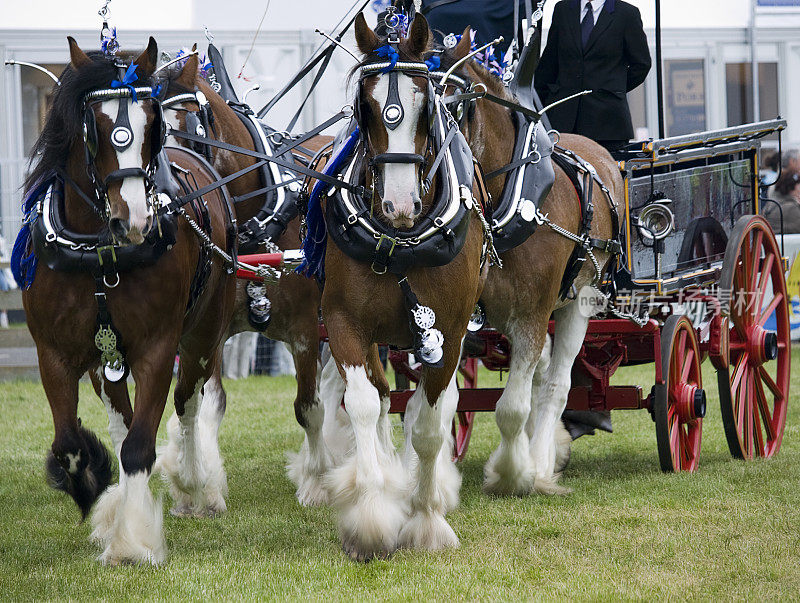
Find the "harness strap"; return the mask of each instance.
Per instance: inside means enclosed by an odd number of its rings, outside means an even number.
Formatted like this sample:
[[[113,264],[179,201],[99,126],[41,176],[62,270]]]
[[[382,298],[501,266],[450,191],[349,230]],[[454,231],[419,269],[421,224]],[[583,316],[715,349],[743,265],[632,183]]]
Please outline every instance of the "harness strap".
[[[513,170],[528,163],[537,163],[541,158],[541,154],[536,150],[527,155],[485,175],[486,180],[490,180],[498,176]]]
[[[451,143],[459,129],[456,124],[452,124],[446,136],[443,141],[441,146],[424,179],[423,184],[423,189],[426,193],[430,188],[433,179],[439,166],[445,155]]]
[[[97,207],[96,203],[73,181],[61,167],[56,167],[54,170],[59,177],[67,184],[68,184],[99,218],[103,219],[105,218],[103,210]]]
[[[303,177],[295,177],[295,178],[255,190],[239,196],[232,197],[232,203],[237,204],[247,200],[279,189],[285,187],[289,184],[302,181]]]
[[[352,108],[348,107],[349,110],[343,110],[333,116],[327,120],[292,141],[291,143],[277,149],[273,152],[277,156],[283,155],[287,152],[298,147],[302,144],[342,119],[352,116]],[[309,154],[314,154],[309,152]]]
[[[170,129],[169,134],[175,137],[203,143],[219,148],[263,160],[257,164],[258,168],[266,162],[271,162],[286,169],[312,178],[333,186],[349,190],[360,197],[372,193],[362,186],[354,185],[323,173],[305,167],[292,162],[285,161],[275,157],[216,140],[207,139],[179,130]],[[245,170],[240,171],[202,189],[189,196],[179,199],[183,203],[222,185],[241,175]],[[247,171],[253,170],[255,166],[250,166]]]

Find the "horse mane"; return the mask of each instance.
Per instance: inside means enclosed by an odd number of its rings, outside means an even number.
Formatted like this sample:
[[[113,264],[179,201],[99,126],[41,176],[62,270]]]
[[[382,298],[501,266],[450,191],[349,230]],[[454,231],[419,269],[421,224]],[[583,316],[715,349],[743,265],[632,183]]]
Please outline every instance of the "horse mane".
[[[70,153],[71,146],[76,138],[82,135],[84,120],[82,97],[91,90],[108,87],[118,75],[114,57],[109,57],[99,51],[91,51],[86,54],[92,61],[76,69],[69,63],[59,78],[60,85],[54,85],[53,100],[42,131],[32,148],[29,163],[30,170],[24,182],[24,189],[28,190],[44,176],[56,168],[63,168]],[[135,59],[134,54],[122,53],[117,57],[128,62]],[[146,85],[146,82],[139,81],[136,85]]]

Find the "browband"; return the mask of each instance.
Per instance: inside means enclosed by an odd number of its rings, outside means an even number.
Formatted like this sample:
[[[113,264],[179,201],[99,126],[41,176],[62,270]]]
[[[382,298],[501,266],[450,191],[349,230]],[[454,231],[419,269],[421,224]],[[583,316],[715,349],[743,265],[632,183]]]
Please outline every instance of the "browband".
[[[391,71],[418,71],[427,73],[429,70],[428,65],[423,62],[401,62],[399,61],[393,64],[387,60],[386,62],[372,63],[365,65],[360,68],[361,75],[363,76],[372,72],[381,71],[385,73]]]

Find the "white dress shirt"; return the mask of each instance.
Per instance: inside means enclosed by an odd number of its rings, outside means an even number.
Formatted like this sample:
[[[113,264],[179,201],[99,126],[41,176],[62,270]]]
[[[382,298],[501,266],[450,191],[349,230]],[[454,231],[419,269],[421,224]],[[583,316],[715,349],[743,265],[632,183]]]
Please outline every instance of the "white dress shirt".
[[[593,20],[596,25],[597,22],[604,5],[605,0],[581,0],[581,6],[580,19],[581,23],[586,14],[586,8],[587,4],[591,4],[593,13]]]

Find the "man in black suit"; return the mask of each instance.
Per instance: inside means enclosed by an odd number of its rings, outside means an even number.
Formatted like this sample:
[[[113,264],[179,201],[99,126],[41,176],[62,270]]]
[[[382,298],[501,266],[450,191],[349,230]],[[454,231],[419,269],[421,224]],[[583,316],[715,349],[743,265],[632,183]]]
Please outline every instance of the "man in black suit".
[[[535,74],[535,88],[545,105],[587,89],[593,93],[560,104],[547,112],[552,126],[558,131],[581,134],[595,140],[610,150],[618,150],[633,137],[633,129],[626,94],[643,82],[651,66],[650,54],[640,15],[637,8],[621,0],[561,0],[555,7],[546,45]]]

